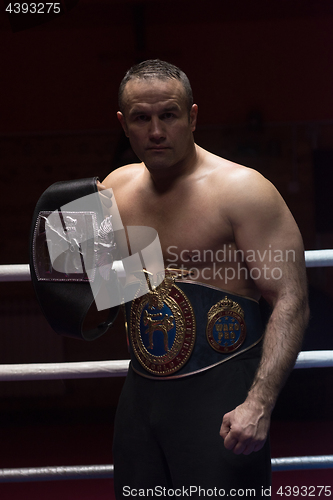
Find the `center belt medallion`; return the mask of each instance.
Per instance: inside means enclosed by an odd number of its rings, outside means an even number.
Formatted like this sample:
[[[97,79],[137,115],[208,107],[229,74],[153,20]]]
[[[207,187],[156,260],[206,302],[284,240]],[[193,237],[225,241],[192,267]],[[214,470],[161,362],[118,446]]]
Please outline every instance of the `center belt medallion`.
[[[175,285],[175,279],[170,275],[166,274],[165,278],[161,284],[146,294],[132,301],[130,317],[129,333],[134,354],[142,366],[149,372],[155,375],[170,375],[179,370],[188,361],[194,346],[196,329],[194,312],[190,302],[182,290]]]

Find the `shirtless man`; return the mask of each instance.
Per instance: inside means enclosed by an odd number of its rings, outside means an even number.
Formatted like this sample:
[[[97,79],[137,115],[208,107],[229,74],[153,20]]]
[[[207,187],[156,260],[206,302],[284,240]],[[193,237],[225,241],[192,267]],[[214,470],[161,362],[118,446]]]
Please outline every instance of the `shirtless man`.
[[[197,121],[198,106],[192,103],[191,91],[186,76],[176,68],[160,61],[146,61],[130,71],[120,87],[120,110],[117,115],[134,151],[142,163],[127,165],[112,172],[102,183],[107,188],[112,188],[124,226],[150,226],[158,232],[166,266],[195,269],[193,279],[212,289],[217,289],[254,300],[264,297],[273,309],[262,342],[254,348],[215,368],[177,380],[152,380],[130,370],[126,394],[120,402],[114,454],[117,499],[128,497],[133,487],[132,496],[141,488],[159,486],[178,488],[198,485],[213,488],[251,488],[255,484],[257,497],[263,495],[259,488],[269,488],[269,452],[267,440],[271,416],[278,394],[293,366],[300,348],[308,314],[306,281],[302,239],[296,224],[285,203],[273,185],[256,171],[236,164],[211,154],[195,144],[193,136]],[[213,383],[217,382],[214,399],[228,399],[223,392],[226,384],[243,385],[236,377],[228,382],[227,377],[233,375],[232,363],[245,366],[250,356],[257,360],[245,392],[226,413],[219,415],[220,425],[206,441],[216,439],[218,454],[206,455],[200,446],[194,459],[191,450],[185,452],[186,441],[199,443],[206,426],[213,426],[208,417],[215,409],[202,416],[202,407],[211,403],[199,399],[189,411],[195,427],[196,413],[204,420],[194,428],[182,428],[180,432],[185,442],[180,444],[176,430],[181,415],[180,404],[188,405],[188,392],[192,386],[193,398],[200,396],[199,384],[203,385],[202,393],[209,392]],[[133,428],[140,412],[140,405],[148,412],[144,419],[149,419],[157,444],[149,445],[145,427]],[[157,415],[164,412],[161,401],[173,395],[180,386],[180,395],[166,404],[176,414],[162,424]],[[157,419],[167,440],[164,450],[162,438],[158,438]],[[148,397],[160,402],[155,409],[148,410]],[[182,460],[173,464],[173,456],[183,452]],[[226,466],[230,480],[224,477],[223,471]],[[137,407],[132,406],[131,398],[137,398]],[[256,458],[261,454],[267,467]],[[173,431],[176,442],[171,445]],[[257,478],[256,484],[251,479],[255,474]],[[126,447],[131,447],[127,457]],[[209,474],[215,467],[217,472]]]

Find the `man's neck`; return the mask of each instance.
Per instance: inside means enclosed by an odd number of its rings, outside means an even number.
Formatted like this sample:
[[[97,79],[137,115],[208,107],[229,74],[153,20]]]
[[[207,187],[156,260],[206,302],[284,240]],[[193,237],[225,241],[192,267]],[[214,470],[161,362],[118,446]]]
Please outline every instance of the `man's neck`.
[[[199,157],[199,148],[194,142],[193,145],[184,159],[174,165],[166,168],[154,169],[150,169],[146,166],[150,178],[154,185],[155,189],[161,192],[164,192],[170,189],[176,183],[182,179],[192,174],[197,169],[200,162]]]

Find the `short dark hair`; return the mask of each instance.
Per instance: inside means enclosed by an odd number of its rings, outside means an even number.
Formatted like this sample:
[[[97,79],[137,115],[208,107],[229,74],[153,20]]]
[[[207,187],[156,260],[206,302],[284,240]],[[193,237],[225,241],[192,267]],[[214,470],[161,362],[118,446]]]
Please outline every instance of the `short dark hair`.
[[[155,78],[160,80],[175,79],[181,82],[184,88],[186,96],[188,109],[189,113],[193,104],[193,98],[192,89],[187,75],[179,68],[167,62],[157,59],[152,60],[146,60],[130,68],[126,73],[119,87],[118,99],[119,109],[123,112],[124,108],[123,95],[126,84],[133,79],[151,79]]]

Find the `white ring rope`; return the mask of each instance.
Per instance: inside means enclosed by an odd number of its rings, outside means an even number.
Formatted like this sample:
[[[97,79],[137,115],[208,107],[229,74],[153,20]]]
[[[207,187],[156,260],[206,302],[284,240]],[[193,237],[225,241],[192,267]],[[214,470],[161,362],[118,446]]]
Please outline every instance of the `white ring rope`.
[[[294,368],[299,369],[308,368],[331,367],[333,366],[333,350],[319,350],[317,351],[304,351],[300,352],[297,358]]]
[[[328,267],[333,266],[333,249],[324,249],[322,250],[309,250],[304,252],[305,256],[306,267]]]
[[[0,483],[7,482],[53,481],[58,480],[106,479],[112,479],[114,474],[114,469],[113,465],[92,465],[90,466],[54,466],[30,468],[0,469]],[[298,457],[276,458],[271,459],[272,471],[277,472],[293,470],[304,470],[327,469],[333,468],[333,455],[325,455],[321,456],[304,456]]]
[[[272,466],[272,471],[276,472],[279,471],[296,470],[329,469],[333,468],[333,455],[323,455],[321,456],[304,456],[298,457],[276,458],[271,460]]]
[[[0,482],[17,482],[40,481],[70,480],[91,479],[108,479],[113,478],[113,465],[93,465],[89,466],[54,466],[30,468],[0,469]]]
[[[57,363],[27,364],[6,364],[0,365],[0,381],[35,380],[75,379],[82,378],[95,378],[118,377],[126,376],[129,364],[129,360],[112,360],[110,361],[80,362]]]
[[[81,362],[48,363],[10,364],[0,365],[0,381],[37,380],[44,380],[67,379],[120,377],[126,376],[129,364],[129,360],[109,360],[105,361]],[[306,368],[329,367],[333,367],[333,351],[305,351],[300,353],[295,364],[295,368]]]
[[[29,264],[17,264],[15,265],[0,265],[0,282],[23,281],[29,281],[31,280]]]
[[[18,264],[14,265],[0,265],[0,281],[4,282],[13,281],[30,281],[30,269],[28,264]],[[333,249],[325,249],[321,250],[308,250],[304,252],[305,256],[306,267],[324,267],[333,266]]]

